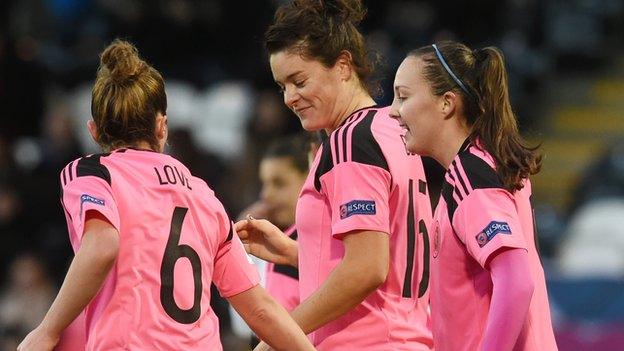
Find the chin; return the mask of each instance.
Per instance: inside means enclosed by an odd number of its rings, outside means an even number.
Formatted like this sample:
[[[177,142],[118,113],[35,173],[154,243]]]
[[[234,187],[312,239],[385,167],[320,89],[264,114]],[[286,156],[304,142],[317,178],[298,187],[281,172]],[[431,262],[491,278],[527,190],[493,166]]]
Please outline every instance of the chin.
[[[314,132],[323,129],[323,127],[315,125],[315,124],[311,122],[308,118],[304,119],[300,117],[300,121],[303,129],[309,132]]]

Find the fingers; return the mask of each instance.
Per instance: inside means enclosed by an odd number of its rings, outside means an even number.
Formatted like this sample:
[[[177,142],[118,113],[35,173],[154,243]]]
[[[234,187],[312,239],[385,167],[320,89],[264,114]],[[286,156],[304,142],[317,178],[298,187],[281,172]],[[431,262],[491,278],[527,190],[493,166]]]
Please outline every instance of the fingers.
[[[248,254],[252,254],[251,249],[251,245],[247,243],[243,243],[243,246],[245,250]]]

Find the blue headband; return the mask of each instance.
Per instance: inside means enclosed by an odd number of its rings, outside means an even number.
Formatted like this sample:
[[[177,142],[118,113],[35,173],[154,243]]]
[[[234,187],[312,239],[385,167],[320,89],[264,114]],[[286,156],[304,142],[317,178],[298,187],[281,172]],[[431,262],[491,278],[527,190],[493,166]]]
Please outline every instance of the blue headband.
[[[469,91],[462,81],[457,77],[448,65],[445,60],[442,54],[439,50],[435,43],[431,45],[434,49],[436,53],[436,55],[438,59],[444,68],[450,76],[456,83],[461,89],[463,91],[469,96],[472,98],[474,98],[473,94]]]

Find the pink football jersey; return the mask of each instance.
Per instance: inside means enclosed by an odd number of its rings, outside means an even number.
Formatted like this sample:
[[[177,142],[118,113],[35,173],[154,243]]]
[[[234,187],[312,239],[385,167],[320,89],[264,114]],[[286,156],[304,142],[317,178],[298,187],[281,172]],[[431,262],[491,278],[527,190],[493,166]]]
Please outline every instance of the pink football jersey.
[[[436,350],[444,351],[479,350],[486,326],[492,292],[492,283],[490,272],[485,268],[492,254],[502,248],[519,248],[529,251],[530,271],[535,287],[527,318],[514,350],[557,350],[552,328],[544,274],[535,243],[533,214],[530,202],[531,190],[530,181],[526,180],[523,189],[512,193],[505,190],[495,170],[495,164],[490,154],[466,141],[446,173],[440,200],[435,212],[433,229],[431,307],[434,338]]]
[[[118,258],[102,289],[86,308],[85,317],[88,350],[221,350],[217,318],[210,306],[210,286],[213,281],[225,298],[235,295],[256,286],[259,280],[257,272],[247,259],[245,252],[221,204],[204,181],[191,175],[185,166],[170,156],[150,151],[131,149],[120,149],[108,154],[91,155],[73,161],[61,171],[62,195],[61,200],[66,215],[71,243],[75,251],[79,249],[84,229],[85,213],[90,210],[100,212],[118,230],[120,238]]]
[[[318,350],[429,350],[433,344],[428,321],[429,293],[429,241],[427,224],[432,216],[423,167],[419,156],[407,154],[402,136],[404,132],[396,120],[389,117],[387,108],[373,108],[357,110],[323,143],[317,154],[299,198],[296,214],[299,245],[300,292],[302,302],[319,288],[344,256],[343,234],[353,231],[376,231],[387,233],[390,238],[390,266],[386,281],[350,312],[320,328],[310,335]]]
[[[266,278],[265,288],[277,301],[289,311],[292,311],[299,303],[299,285],[298,281],[299,277],[299,273],[297,268],[287,265],[278,265],[268,262],[266,268]],[[294,240],[297,240],[298,234],[294,225],[292,226],[285,231],[285,234]]]

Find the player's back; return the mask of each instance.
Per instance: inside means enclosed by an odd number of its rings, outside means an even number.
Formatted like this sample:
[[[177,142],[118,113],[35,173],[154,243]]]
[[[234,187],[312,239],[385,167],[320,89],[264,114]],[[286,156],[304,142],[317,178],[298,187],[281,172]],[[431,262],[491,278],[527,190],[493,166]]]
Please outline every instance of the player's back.
[[[108,202],[114,202],[119,218],[118,228],[120,236],[119,253],[116,263],[103,288],[87,308],[88,350],[130,349],[135,350],[220,350],[218,322],[210,307],[210,287],[219,250],[232,236],[231,224],[221,204],[203,181],[191,175],[185,166],[170,156],[150,151],[122,149],[109,154],[95,155],[74,161],[63,171],[77,178],[90,175],[104,180],[109,184],[112,197]],[[74,231],[71,235],[74,248],[79,246],[80,236]],[[94,196],[94,200],[79,200],[83,202],[105,202]],[[78,220],[75,215],[70,220]]]

